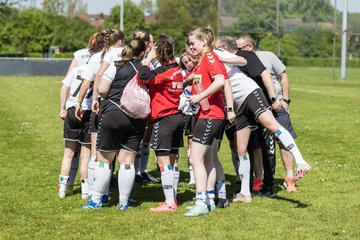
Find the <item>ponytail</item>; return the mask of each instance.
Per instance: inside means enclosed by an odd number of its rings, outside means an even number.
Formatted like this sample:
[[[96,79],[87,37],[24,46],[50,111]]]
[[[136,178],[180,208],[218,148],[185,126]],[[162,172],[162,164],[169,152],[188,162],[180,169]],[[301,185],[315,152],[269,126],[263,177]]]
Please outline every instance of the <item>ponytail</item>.
[[[120,40],[124,41],[124,33],[120,30],[112,29],[108,29],[104,31],[105,36],[104,39],[104,48],[103,52],[101,56],[101,61],[102,61],[106,53],[110,48],[112,46],[118,41]]]

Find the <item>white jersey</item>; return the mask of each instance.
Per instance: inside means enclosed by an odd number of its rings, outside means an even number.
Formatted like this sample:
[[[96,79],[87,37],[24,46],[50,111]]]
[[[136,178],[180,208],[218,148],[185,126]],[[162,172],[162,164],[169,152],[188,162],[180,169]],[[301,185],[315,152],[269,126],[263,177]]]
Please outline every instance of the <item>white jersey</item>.
[[[70,92],[69,97],[66,102],[66,109],[68,109],[72,107],[75,107],[78,103],[78,97],[82,81],[82,80],[81,76],[84,70],[87,66],[88,65],[82,65],[77,67],[76,67],[63,79],[62,83],[67,86],[70,87]],[[82,103],[82,109],[85,110],[91,110],[92,96],[92,85],[87,91],[84,99]]]
[[[111,65],[116,61],[120,61],[122,59],[121,56],[123,49],[124,48],[120,47],[118,48],[113,48],[108,51],[105,55],[103,61],[109,63]]]
[[[255,89],[260,88],[253,79],[250,78],[243,73],[238,66],[224,63],[226,69],[231,83],[233,94],[234,108],[235,106],[236,111],[240,108],[243,103],[248,95],[255,90]],[[222,49],[217,49],[212,50],[220,57],[218,58],[224,59],[238,57],[238,56]]]
[[[91,54],[89,50],[90,49],[85,48],[83,49],[81,49],[75,52],[74,53],[74,58],[75,58],[77,62],[77,66],[83,65],[88,63],[89,60],[91,56]]]
[[[82,78],[92,82],[95,80],[95,77],[101,66],[101,60],[102,52],[99,52],[91,56],[91,58],[90,58],[86,68],[81,76],[82,76]]]
[[[113,81],[115,77],[117,71],[117,67],[116,69],[115,65],[110,65],[104,73],[103,78],[102,76],[102,80]]]

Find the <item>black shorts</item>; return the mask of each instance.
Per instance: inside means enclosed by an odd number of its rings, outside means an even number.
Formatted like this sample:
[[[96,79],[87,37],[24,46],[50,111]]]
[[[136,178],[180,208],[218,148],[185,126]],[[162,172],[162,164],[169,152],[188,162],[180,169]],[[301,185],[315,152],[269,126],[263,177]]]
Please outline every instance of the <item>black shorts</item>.
[[[98,129],[98,121],[99,117],[98,114],[97,114],[94,112],[91,113],[90,124],[90,130],[89,128],[90,133],[97,133]]]
[[[134,119],[129,117],[119,109],[119,110],[116,109],[102,113],[99,122],[99,127],[98,131],[97,144],[96,146],[98,151],[107,152],[112,152],[117,151],[120,149],[125,149],[136,153],[141,140],[144,134],[146,123],[146,119]]]
[[[280,124],[281,125],[289,132],[294,139],[297,137],[297,136],[293,128],[290,118],[289,114],[288,114],[284,108],[281,108],[281,110],[277,112],[276,113],[276,119]]]
[[[186,114],[183,115],[184,119],[184,132],[185,136],[192,137],[193,134],[192,133],[193,129],[195,125],[196,120],[195,116],[191,115],[184,115]]]
[[[235,125],[236,127],[236,131],[238,131],[248,127],[252,130],[258,129],[257,128],[258,123],[257,122],[258,116],[266,111],[271,109],[270,105],[269,105],[263,92],[261,89],[256,89],[248,95],[238,111],[237,110],[236,117],[236,121]]]
[[[197,119],[196,122],[195,126],[193,130],[193,142],[195,142],[199,143],[203,145],[211,146],[211,145],[213,141],[217,136],[219,139],[224,128],[225,120],[202,119]]]
[[[91,143],[89,131],[90,125],[90,120],[91,110],[88,110],[84,111],[83,117],[81,121],[78,120],[75,116],[75,108],[73,107],[68,109],[67,110],[67,114],[65,119],[64,120],[64,132],[63,136],[64,140],[71,141],[77,141],[82,144],[89,144]]]
[[[153,125],[151,144],[151,147],[156,151],[168,152],[170,154],[171,150],[178,149],[184,146],[183,139],[184,120],[182,114],[178,113],[173,115],[166,116],[154,122]]]
[[[234,141],[234,136],[236,132],[236,128],[235,123],[234,124],[230,124],[225,127],[225,133],[227,137],[228,140],[230,141]]]

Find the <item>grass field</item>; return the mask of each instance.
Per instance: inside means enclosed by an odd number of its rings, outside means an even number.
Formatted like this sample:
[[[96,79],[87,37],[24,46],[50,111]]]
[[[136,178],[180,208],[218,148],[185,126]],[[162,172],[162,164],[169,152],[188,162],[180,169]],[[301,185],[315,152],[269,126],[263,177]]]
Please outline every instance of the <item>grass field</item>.
[[[132,196],[140,202],[140,206],[125,212],[118,212],[117,207],[117,188],[112,188],[111,206],[95,211],[82,211],[78,180],[74,190],[76,194],[65,199],[58,199],[56,185],[58,178],[63,151],[62,122],[58,117],[59,109],[59,93],[61,77],[44,77],[0,76],[0,200],[0,239],[174,239],[360,239],[360,230],[357,226],[360,219],[360,145],[360,82],[358,69],[348,69],[348,81],[332,80],[332,69],[318,68],[288,68],[291,84],[291,112],[292,120],[298,135],[297,143],[305,158],[313,166],[312,171],[297,183],[298,192],[293,194],[286,193],[282,184],[282,179],[285,173],[279,158],[277,163],[276,184],[277,197],[273,199],[254,198],[252,203],[247,205],[233,204],[228,209],[220,209],[206,216],[195,218],[187,218],[182,216],[186,209],[186,202],[194,197],[194,189],[187,186],[188,177],[185,151],[181,152],[180,163],[183,169],[179,191],[180,210],[175,214],[149,214],[148,209],[164,198],[159,184],[143,185],[135,185]],[[223,141],[220,157],[226,172],[229,198],[234,190],[234,173],[226,140]],[[151,155],[149,170],[157,176],[153,155]]]

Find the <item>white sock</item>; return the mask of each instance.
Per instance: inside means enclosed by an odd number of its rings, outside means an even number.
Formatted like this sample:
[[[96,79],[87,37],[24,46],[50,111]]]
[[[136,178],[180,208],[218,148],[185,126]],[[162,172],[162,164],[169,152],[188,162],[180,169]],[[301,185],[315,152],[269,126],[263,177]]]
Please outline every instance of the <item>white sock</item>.
[[[139,168],[140,173],[144,173],[146,171],[148,163],[149,157],[150,146],[148,144],[145,148],[143,145],[141,149],[140,164],[140,170]]]
[[[66,191],[66,187],[69,179],[69,176],[64,176],[60,175],[59,178],[59,192],[64,192]]]
[[[91,156],[88,163],[88,181],[89,191],[89,195],[91,195],[92,188],[94,183],[94,173],[96,162],[95,163],[96,158],[92,156]]]
[[[174,189],[173,185],[174,181],[174,176],[173,172],[172,167],[171,165],[167,165],[165,166],[160,168],[161,170],[161,181],[166,201],[168,205],[172,205],[174,201]]]
[[[71,163],[71,167],[69,175],[69,179],[67,185],[68,186],[73,186],[74,184],[75,179],[77,174],[79,163],[79,155],[80,155],[79,153],[75,153],[74,157],[73,158]]]
[[[106,185],[104,189],[103,195],[107,195],[108,197],[109,193],[109,190],[111,181],[112,175],[110,175],[109,180]]]
[[[206,204],[207,199],[207,195],[206,192],[197,192],[196,195],[196,202],[198,202]]]
[[[245,155],[241,156],[239,154],[239,173],[241,181],[241,189],[240,193],[245,196],[251,195],[250,194],[250,162],[249,155],[247,152]]]
[[[297,164],[307,164],[307,163],[303,158],[293,138],[289,132],[284,128],[282,127],[275,132],[275,135],[280,141],[290,152],[293,156]]]
[[[224,180],[219,180],[221,181],[217,181],[216,184],[216,191],[218,195],[218,198],[226,199],[226,185]]]
[[[87,195],[89,195],[89,184],[88,179],[82,179],[81,182],[81,191],[84,196]]]
[[[238,168],[239,170],[239,159],[237,153],[236,153],[232,150],[231,149],[231,154],[233,165],[236,173],[236,177],[238,181],[240,178]]]
[[[174,197],[176,200],[177,195],[177,191],[180,177],[180,173],[178,167],[174,167],[173,171],[173,175],[174,183],[173,181],[174,193]]]
[[[118,176],[118,181],[119,197],[119,201],[120,205],[127,204],[130,195],[134,184],[135,176],[135,170],[134,165],[128,164],[120,164],[120,166]]]
[[[111,171],[110,167],[107,163],[101,162],[96,162],[94,174],[94,182],[92,190],[92,194],[91,198],[94,202],[99,203],[101,200],[102,196],[104,193],[106,186],[109,184],[111,175]]]
[[[189,182],[194,182],[195,184],[195,178],[193,168],[190,164],[189,166],[189,170],[190,180]]]
[[[207,202],[209,203],[214,202],[215,196],[215,190],[209,190],[206,192]]]
[[[293,170],[286,170],[286,177],[293,177]]]

